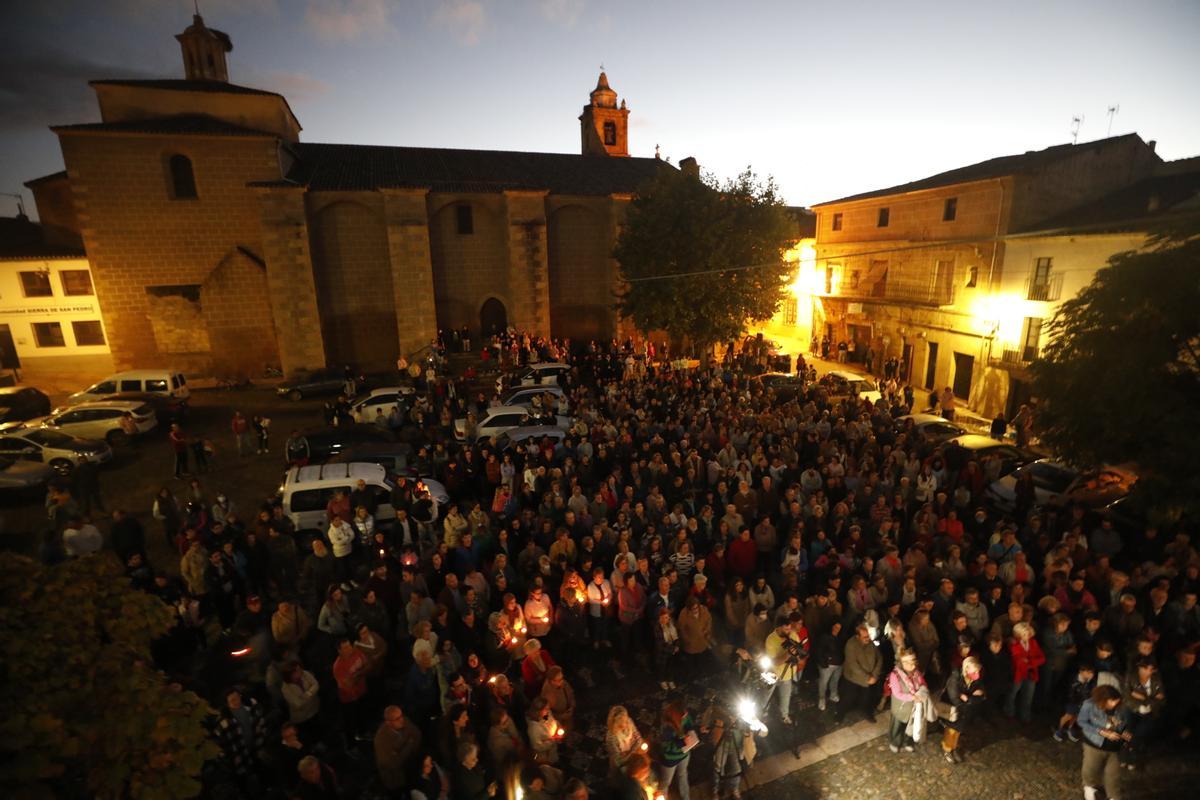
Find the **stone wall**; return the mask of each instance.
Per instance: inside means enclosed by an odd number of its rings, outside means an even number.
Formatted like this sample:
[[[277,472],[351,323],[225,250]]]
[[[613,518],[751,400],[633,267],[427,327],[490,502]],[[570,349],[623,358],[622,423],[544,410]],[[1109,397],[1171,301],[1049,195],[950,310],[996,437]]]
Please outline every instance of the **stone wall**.
[[[507,303],[512,287],[509,274],[506,207],[503,194],[430,194],[428,201],[429,238],[437,325],[440,329],[457,328],[466,325],[475,333],[479,328],[479,309],[487,296],[498,296]],[[474,232],[465,235],[458,232],[458,206],[470,205]]]
[[[436,335],[437,325],[426,191],[396,189],[383,191],[399,351],[407,357],[417,355]]]
[[[210,274],[200,288],[200,303],[205,329],[210,340],[212,352],[221,354],[219,365],[220,377],[254,378],[262,374],[266,365],[277,363],[278,349],[265,265],[240,251],[233,251]]]
[[[548,274],[551,333],[556,337],[568,337],[574,340],[609,339],[615,334],[614,290],[615,280],[612,255],[613,233],[609,220],[609,199],[576,199],[553,208],[548,218]]]
[[[261,253],[262,232],[257,201],[245,182],[279,178],[274,142],[269,138],[123,135],[62,132],[60,139],[84,242],[92,267],[93,278],[116,368],[123,369],[172,365],[201,375],[221,370],[227,354],[219,352],[180,354],[159,349],[157,342],[164,329],[151,323],[148,287],[201,285],[216,266],[238,246]],[[186,200],[169,199],[165,161],[177,152],[192,160],[198,197]]]
[[[383,197],[377,192],[308,194],[309,220],[313,265],[327,362],[332,365],[351,364],[363,369],[382,369],[394,366],[398,355],[396,298],[393,290],[389,240],[383,216]]]
[[[267,272],[267,282],[279,353],[279,362],[284,372],[289,374],[298,369],[325,367],[326,361],[311,258],[303,189],[298,187],[259,189],[260,211],[263,229],[263,243]]]

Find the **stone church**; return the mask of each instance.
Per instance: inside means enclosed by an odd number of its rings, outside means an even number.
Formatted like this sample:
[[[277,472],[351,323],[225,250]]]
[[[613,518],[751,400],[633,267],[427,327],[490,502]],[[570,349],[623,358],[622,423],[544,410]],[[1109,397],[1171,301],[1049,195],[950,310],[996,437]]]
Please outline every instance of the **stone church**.
[[[580,117],[581,154],[565,154],[333,144],[301,142],[301,125],[283,95],[230,83],[226,59],[233,43],[198,17],[178,38],[184,62],[184,80],[93,80],[101,122],[56,126],[66,170],[31,182],[43,224],[78,232],[88,257],[116,368],[174,365],[197,374],[258,375],[268,363],[290,371],[351,363],[368,369],[393,365],[398,355],[418,356],[440,328],[467,326],[478,334],[511,325],[541,334],[584,339],[616,336],[619,323],[613,304],[617,267],[611,252],[628,203],[636,189],[668,165],[656,158],[631,158],[628,153],[628,111],[602,73]]]

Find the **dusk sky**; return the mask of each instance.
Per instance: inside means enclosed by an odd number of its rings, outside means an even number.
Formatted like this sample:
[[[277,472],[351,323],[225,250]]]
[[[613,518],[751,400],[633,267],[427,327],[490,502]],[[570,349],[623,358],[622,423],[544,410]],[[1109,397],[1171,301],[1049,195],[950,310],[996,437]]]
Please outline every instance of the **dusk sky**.
[[[1108,106],[1120,104],[1111,133],[1137,132],[1169,160],[1200,154],[1200,46],[1200,1],[1048,0],[1005,2],[806,2],[607,0],[200,0],[206,24],[229,33],[235,45],[228,62],[232,82],[282,92],[300,119],[305,141],[569,152],[579,152],[578,116],[603,62],[613,87],[630,106],[630,154],[651,157],[657,143],[673,163],[694,154],[705,169],[725,178],[748,166],[775,177],[788,203],[806,205],[913,179],[990,157],[1070,142],[1072,116],[1083,115],[1080,142],[1108,135]],[[63,168],[57,140],[47,125],[98,120],[89,78],[183,77],[176,34],[190,23],[192,0],[40,0],[6,5],[0,39],[0,192],[23,192],[23,181]],[[0,196],[0,215],[12,215],[15,202]]]

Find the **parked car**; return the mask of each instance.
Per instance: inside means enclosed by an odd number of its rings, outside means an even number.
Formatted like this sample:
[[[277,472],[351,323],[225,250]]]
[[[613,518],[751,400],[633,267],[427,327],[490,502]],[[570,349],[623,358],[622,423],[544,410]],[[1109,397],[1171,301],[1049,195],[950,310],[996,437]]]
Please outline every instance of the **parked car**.
[[[57,409],[48,416],[31,420],[26,423],[27,427],[43,426],[53,428],[67,435],[88,439],[102,439],[115,447],[128,443],[128,436],[121,427],[121,419],[126,412],[131,414],[139,434],[143,434],[156,427],[157,421],[154,409],[147,403],[128,401],[91,401]]]
[[[50,399],[42,392],[34,387],[24,386],[11,386],[9,387],[0,387],[0,423],[19,422],[49,414],[51,409]]]
[[[38,427],[7,431],[0,435],[0,457],[43,463],[52,468],[58,475],[67,475],[79,464],[85,461],[105,463],[113,458],[112,448],[106,442],[77,438],[50,428]]]
[[[47,464],[8,457],[0,457],[0,490],[18,491],[36,488],[45,484],[54,474],[54,469]]]
[[[965,434],[948,440],[944,447],[955,445],[963,448],[969,452],[972,458],[979,460],[989,456],[996,457],[1000,460],[1000,477],[1006,476],[1021,466],[1037,459],[1037,455],[1014,445],[998,441],[988,436],[973,434]]]
[[[912,422],[913,429],[917,432],[928,442],[935,445],[940,444],[949,439],[966,434],[966,429],[936,414],[919,413],[902,416],[896,419],[896,425],[898,430],[906,429],[908,421]]]
[[[183,421],[186,416],[188,408],[188,399],[165,395],[141,392],[115,393],[99,399],[106,401],[127,401],[147,404],[153,409],[158,423],[161,427],[167,427],[171,424]]]
[[[302,432],[308,442],[311,463],[319,463],[327,461],[333,456],[345,450],[365,445],[376,444],[394,444],[394,439],[391,434],[372,425],[339,425],[341,426],[314,428]]]
[[[354,420],[359,423],[371,424],[375,419],[377,410],[382,409],[385,416],[405,397],[415,394],[415,389],[410,386],[388,386],[370,390],[360,395],[352,402],[350,412]]]
[[[544,397],[549,394],[559,406],[559,410],[562,411],[562,400],[565,396],[561,388],[556,385],[551,384],[542,386],[516,387],[500,395],[500,406],[516,406],[531,407],[535,397]]]
[[[331,367],[298,371],[277,385],[276,391],[279,396],[298,401],[306,397],[342,394],[345,388],[345,368]],[[369,387],[387,386],[395,383],[397,376],[396,371],[384,372],[373,372],[353,371],[356,384],[355,392],[362,392]]]
[[[783,402],[787,402],[793,399],[805,389],[805,380],[802,376],[786,372],[767,372],[750,378],[751,382],[756,382],[762,385],[764,389],[773,390],[777,399]]]
[[[496,383],[496,389],[498,393],[512,387],[545,385],[549,384],[556,385],[559,376],[570,371],[572,366],[559,362],[539,362],[519,369],[497,378]]]
[[[565,429],[553,426],[530,426],[515,428],[497,435],[493,441],[495,450],[500,453],[526,444],[530,439],[541,440],[548,438],[556,443],[562,441],[569,433]]]
[[[832,399],[838,399],[854,397],[874,403],[880,400],[882,395],[877,385],[871,377],[843,370],[832,370],[818,380],[818,384],[824,388]]]
[[[1129,494],[1138,480],[1137,468],[1130,464],[1114,466],[1108,466],[1080,473],[1066,489],[1058,496],[1049,500],[1049,504],[1059,506],[1078,505],[1089,510],[1104,509]]]
[[[494,438],[500,434],[512,429],[532,424],[529,407],[515,406],[497,406],[488,409],[481,419],[477,420],[472,441]],[[467,441],[466,418],[455,420],[454,427],[456,439],[461,442]],[[556,426],[568,431],[573,422],[568,416],[556,415]]]
[[[68,402],[73,404],[107,397],[120,393],[149,393],[186,400],[190,394],[186,379],[182,372],[170,368],[135,370],[117,373],[69,397]]]
[[[279,396],[298,401],[310,396],[331,395],[342,393],[345,386],[345,372],[343,368],[321,368],[319,369],[298,371],[293,375],[276,386],[276,391]]]
[[[989,485],[986,491],[986,497],[994,508],[1002,513],[1009,514],[1015,510],[1017,481],[1027,474],[1031,476],[1034,488],[1034,505],[1041,506],[1062,495],[1072,484],[1079,475],[1078,471],[1068,465],[1047,458],[1043,458],[1024,465]]]
[[[404,442],[371,442],[348,446],[328,458],[324,463],[373,463],[381,465],[392,475],[411,475],[410,468],[413,463],[413,446]]]
[[[363,480],[374,495],[377,505],[375,517],[378,522],[390,524],[395,518],[395,512],[391,504],[391,494],[396,482],[381,465],[370,463],[338,463],[293,467],[287,472],[279,491],[279,497],[283,510],[299,531],[324,531],[327,526],[325,509],[335,492],[340,490],[348,494],[354,490],[358,480]],[[439,497],[446,498],[445,486],[433,481],[417,481],[418,494],[426,494],[433,502],[433,518],[436,519],[440,506]]]

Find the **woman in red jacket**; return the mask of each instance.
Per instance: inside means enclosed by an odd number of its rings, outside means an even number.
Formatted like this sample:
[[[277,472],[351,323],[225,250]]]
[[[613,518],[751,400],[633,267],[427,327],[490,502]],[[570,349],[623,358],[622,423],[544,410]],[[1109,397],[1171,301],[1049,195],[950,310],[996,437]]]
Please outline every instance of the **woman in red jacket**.
[[[1013,640],[1010,646],[1010,651],[1013,667],[1013,683],[1009,690],[1005,704],[1005,712],[1008,717],[1018,716],[1022,722],[1030,722],[1035,689],[1039,678],[1039,669],[1046,661],[1043,651],[1033,635],[1033,629],[1028,623],[1022,622],[1013,626]]]

